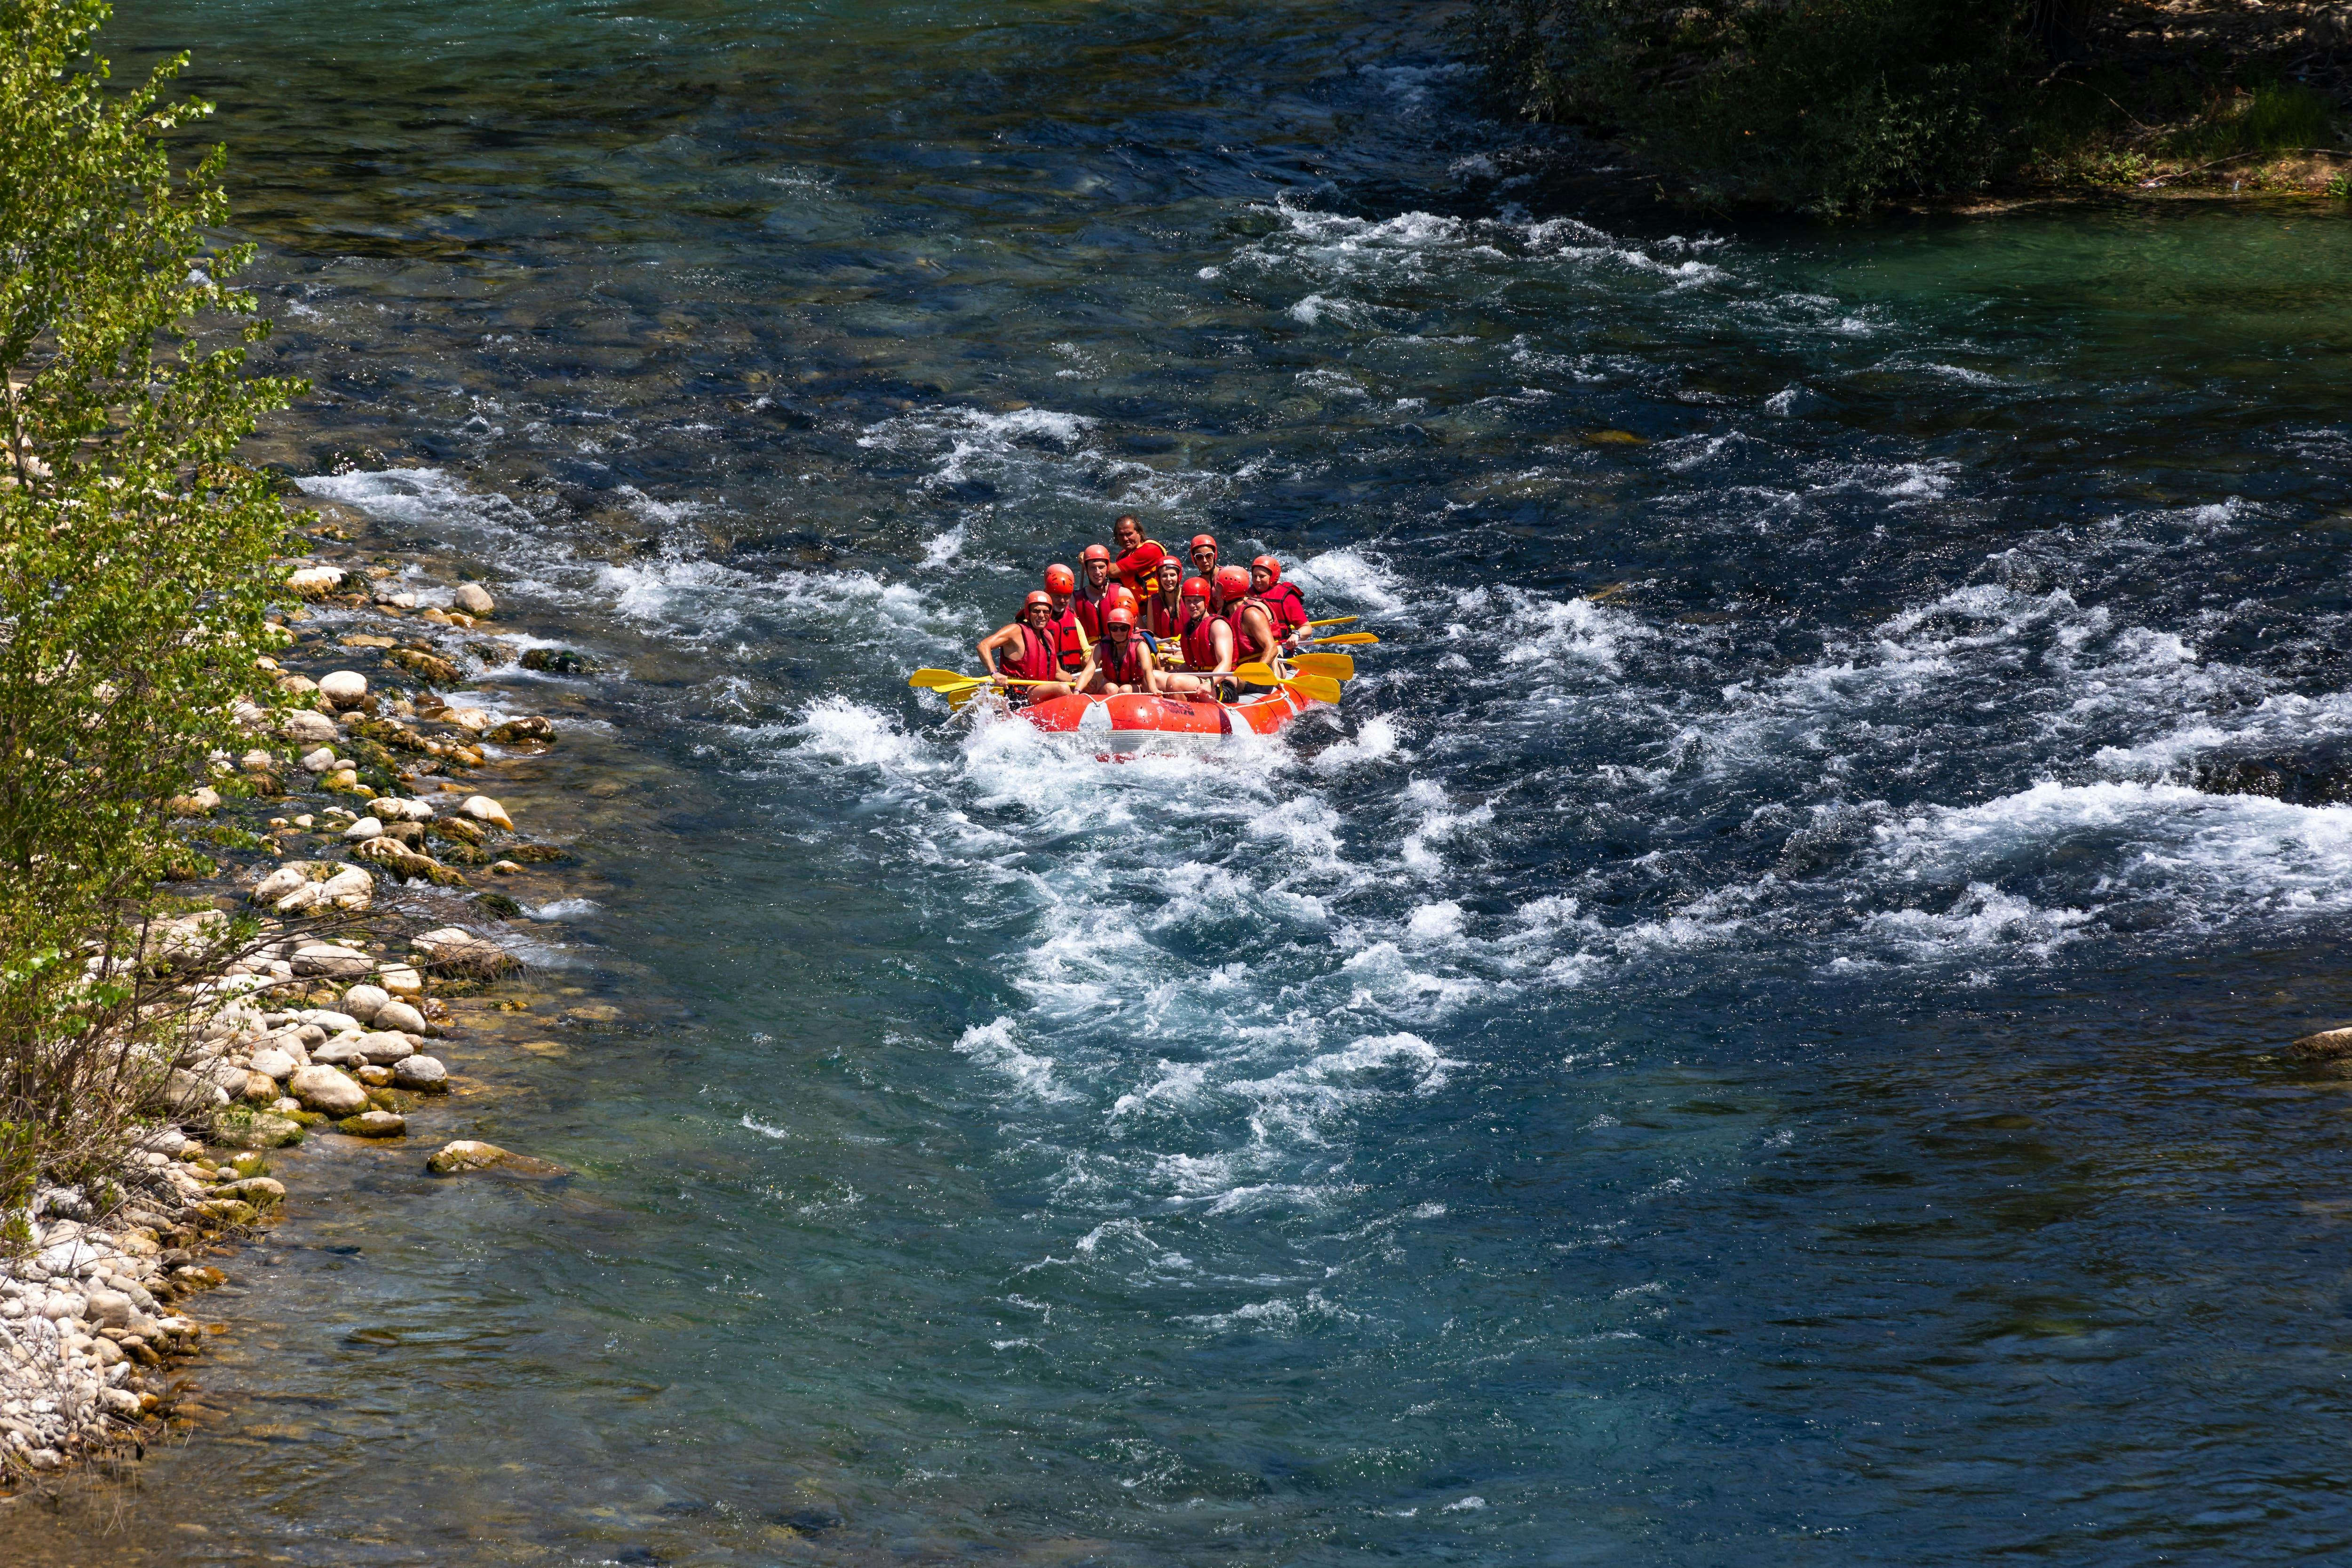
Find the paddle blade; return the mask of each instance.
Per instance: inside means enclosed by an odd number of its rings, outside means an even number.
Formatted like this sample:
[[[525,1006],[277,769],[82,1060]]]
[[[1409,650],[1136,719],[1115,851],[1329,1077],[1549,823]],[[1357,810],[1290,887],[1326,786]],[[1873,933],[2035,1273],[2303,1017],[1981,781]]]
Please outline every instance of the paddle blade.
[[[1358,616],[1351,615],[1311,621],[1307,624],[1310,626],[1323,626],[1350,624],[1361,618]]]
[[[1232,673],[1237,679],[1254,685],[1271,686],[1279,684],[1282,679],[1267,665],[1262,662],[1249,662],[1235,667]]]
[[[1341,633],[1308,640],[1318,646],[1366,646],[1377,644],[1380,640],[1376,634],[1366,632],[1354,633]]]
[[[1309,674],[1298,676],[1281,683],[1284,687],[1299,694],[1326,703],[1338,703],[1342,697],[1342,688],[1337,680],[1325,677]]]
[[[1301,672],[1344,681],[1352,679],[1355,673],[1355,660],[1346,654],[1308,652],[1294,656],[1289,662]]]
[[[976,678],[950,670],[927,668],[918,669],[908,679],[909,687],[929,689],[941,689],[974,684]]]

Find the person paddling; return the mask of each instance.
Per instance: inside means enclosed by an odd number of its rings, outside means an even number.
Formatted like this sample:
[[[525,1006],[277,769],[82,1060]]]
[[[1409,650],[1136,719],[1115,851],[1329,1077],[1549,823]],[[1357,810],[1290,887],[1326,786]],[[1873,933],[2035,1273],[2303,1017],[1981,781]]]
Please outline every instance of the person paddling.
[[[1114,523],[1114,546],[1119,553],[1111,574],[1141,599],[1151,593],[1160,562],[1168,557],[1164,546],[1146,537],[1137,516],[1124,513]]]
[[[1049,625],[1062,672],[1073,672],[1083,664],[1089,639],[1080,625],[1075,604],[1076,577],[1069,566],[1059,563],[1048,566],[1044,577],[1045,588],[1049,596]]]
[[[1155,690],[1161,677],[1151,651],[1136,634],[1135,611],[1124,604],[1106,611],[1103,638],[1095,644],[1075,682],[1077,690],[1087,695],[1113,696]]]
[[[1259,662],[1279,669],[1279,639],[1271,610],[1251,594],[1251,573],[1238,566],[1221,567],[1215,580],[1218,600],[1217,608],[1233,631],[1234,664]]]
[[[1015,620],[977,643],[977,653],[989,676],[1002,686],[1006,676],[1043,684],[1008,687],[1011,700],[1024,706],[1047,699],[1071,695],[1073,685],[1057,678],[1062,674],[1050,626],[1051,595],[1043,591],[1031,591]]]
[[[1153,591],[1145,601],[1143,626],[1157,641],[1180,637],[1184,630],[1185,616],[1181,595],[1182,573],[1179,563],[1172,556],[1160,561],[1156,575]]]
[[[1217,697],[1222,687],[1230,689],[1233,683],[1215,679],[1234,668],[1234,643],[1228,622],[1211,612],[1212,585],[1203,578],[1192,577],[1182,582],[1180,592],[1184,618],[1180,637],[1186,672],[1162,675],[1162,689],[1173,694]]]
[[[1086,545],[1080,558],[1080,579],[1075,601],[1078,620],[1088,639],[1098,640],[1102,635],[1103,615],[1108,608],[1112,561],[1109,550],[1101,543]]]
[[[1275,632],[1286,647],[1294,645],[1297,637],[1307,628],[1311,617],[1297,585],[1281,581],[1282,568],[1278,559],[1269,554],[1254,559],[1251,568],[1252,588],[1256,598],[1265,605],[1274,619]]]

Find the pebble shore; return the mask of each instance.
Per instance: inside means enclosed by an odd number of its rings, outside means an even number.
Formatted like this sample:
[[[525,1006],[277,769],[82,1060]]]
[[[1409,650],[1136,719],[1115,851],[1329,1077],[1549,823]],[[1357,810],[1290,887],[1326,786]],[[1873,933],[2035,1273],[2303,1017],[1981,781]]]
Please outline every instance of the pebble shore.
[[[174,1368],[228,1326],[193,1316],[201,1293],[228,1278],[215,1261],[271,1221],[289,1194],[271,1170],[271,1152],[315,1139],[397,1140],[427,1131],[456,1081],[441,1053],[461,1028],[447,1004],[522,969],[507,921],[522,907],[483,883],[539,874],[570,852],[529,839],[482,783],[557,742],[558,724],[541,714],[499,712],[442,694],[500,662],[573,675],[593,667],[569,650],[511,647],[491,624],[498,605],[480,583],[436,581],[418,564],[331,549],[345,534],[330,518],[317,531],[320,553],[288,562],[288,647],[258,670],[255,700],[238,708],[250,745],[173,804],[194,858],[171,892],[183,910],[151,932],[151,955],[202,952],[238,912],[260,917],[260,936],[227,971],[193,985],[194,1047],[163,1087],[162,1113],[128,1154],[116,1192],[43,1184],[30,1211],[33,1250],[0,1269],[0,1491],[79,1464],[142,1450],[173,1415]],[[562,1168],[472,1139],[448,1138],[418,1163],[437,1176],[504,1170],[543,1177]]]

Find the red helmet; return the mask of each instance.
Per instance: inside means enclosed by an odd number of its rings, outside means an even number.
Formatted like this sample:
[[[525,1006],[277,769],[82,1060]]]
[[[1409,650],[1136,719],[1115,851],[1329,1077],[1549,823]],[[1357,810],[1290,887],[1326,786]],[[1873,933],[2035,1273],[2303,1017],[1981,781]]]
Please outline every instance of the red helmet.
[[[1237,599],[1246,596],[1251,591],[1250,574],[1239,565],[1227,565],[1219,568],[1216,575],[1215,585],[1220,595],[1227,599]]]
[[[1197,551],[1204,546],[1213,552],[1217,550],[1217,542],[1213,535],[1203,533],[1193,537],[1190,543],[1189,550]]]
[[[1074,594],[1076,587],[1076,574],[1067,564],[1055,563],[1047,568],[1044,577],[1045,589],[1052,594]]]
[[[1119,603],[1112,605],[1106,613],[1103,618],[1106,631],[1114,626],[1125,626],[1132,630],[1136,624],[1136,613],[1129,604]]]
[[[1264,569],[1268,574],[1270,582],[1280,582],[1282,569],[1279,561],[1269,553],[1255,558],[1251,563],[1253,569]]]
[[[1124,584],[1111,584],[1105,594],[1105,602],[1111,607],[1124,607],[1133,612],[1139,604],[1136,595]]]
[[[1213,589],[1207,580],[1194,575],[1183,581],[1180,592],[1181,599],[1208,600],[1212,595]]]
[[[1111,553],[1108,547],[1099,543],[1088,544],[1082,552],[1080,558],[1082,562],[1090,562],[1097,560],[1108,562],[1112,559]]]
[[[1030,591],[1025,597],[1022,608],[1021,615],[1025,616],[1029,610],[1035,608],[1045,608],[1050,613],[1052,605],[1050,595],[1043,591]]]

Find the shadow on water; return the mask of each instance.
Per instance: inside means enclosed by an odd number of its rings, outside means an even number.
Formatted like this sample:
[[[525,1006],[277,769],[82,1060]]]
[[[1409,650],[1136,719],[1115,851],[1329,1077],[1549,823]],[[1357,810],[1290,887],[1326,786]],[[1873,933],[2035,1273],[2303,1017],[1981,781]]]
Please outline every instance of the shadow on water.
[[[2352,812],[2190,790],[2196,757],[2352,732],[2344,689],[2350,221],[2318,207],[2088,212],[1832,230],[1681,225],[1562,200],[1595,176],[1589,151],[1482,120],[1414,7],[528,5],[490,13],[175,1],[120,21],[141,47],[196,48],[289,363],[320,394],[261,445],[377,550],[488,577],[510,630],[595,651],[609,675],[486,674],[500,702],[563,718],[563,742],[500,797],[579,858],[526,898],[542,964],[450,1044],[462,1092],[417,1137],[481,1136],[564,1163],[562,1182],[431,1182],[419,1148],[328,1144],[290,1156],[289,1216],[235,1259],[193,1426],[116,1485],[12,1508],[0,1558],[31,1563],[1655,1562],[2304,1561],[2341,1553],[2343,1078],[2283,1059],[2281,1041],[2352,1014],[2332,938],[2352,898]],[[1315,605],[1380,630],[1345,702],[1273,749],[1107,767],[1014,727],[964,727],[899,684],[912,665],[959,662],[1031,580],[1125,509],[1286,559]]]

